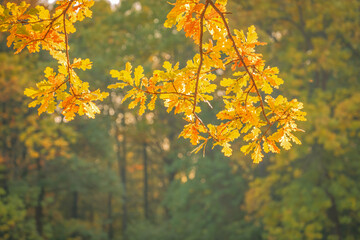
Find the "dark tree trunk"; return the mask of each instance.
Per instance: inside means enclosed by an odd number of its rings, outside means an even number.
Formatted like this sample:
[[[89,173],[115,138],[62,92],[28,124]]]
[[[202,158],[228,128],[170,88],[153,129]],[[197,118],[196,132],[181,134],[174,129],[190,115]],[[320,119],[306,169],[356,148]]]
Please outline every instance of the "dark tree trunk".
[[[94,223],[95,219],[95,214],[94,207],[91,203],[90,208],[90,214],[89,218],[91,219],[89,219],[91,223]]]
[[[338,240],[342,240],[343,238],[343,236],[341,226],[340,219],[337,206],[336,201],[333,195],[326,189],[325,190],[325,191],[331,202],[331,206],[328,210],[328,215],[331,220],[334,224],[335,226],[333,229],[333,233],[338,236]]]
[[[121,183],[123,187],[122,202],[122,234],[123,240],[127,240],[126,232],[127,228],[127,218],[128,220],[127,211],[127,205],[126,172],[126,167],[127,163],[126,154],[127,154],[126,143],[127,140],[125,130],[126,130],[125,115],[125,111],[122,111],[123,116],[121,124],[123,126],[121,126],[123,130],[122,135],[122,141],[119,140],[120,132],[119,127],[118,127],[115,122],[115,129],[116,131],[115,138],[117,146],[117,156],[118,166]]]
[[[39,235],[42,236],[43,236],[43,216],[44,218],[43,208],[42,204],[45,196],[45,189],[42,182],[41,182],[43,179],[42,168],[40,160],[40,158],[39,157],[36,161],[37,168],[38,174],[38,180],[40,187],[40,192],[37,199],[37,203],[35,209],[35,215],[36,229]]]
[[[9,172],[6,166],[4,165],[0,165],[0,188],[4,190],[5,192],[5,196],[8,195],[9,190],[8,187],[8,178]]]
[[[74,190],[73,195],[72,209],[71,216],[72,218],[77,219],[78,217],[78,193],[79,192],[75,191]]]
[[[111,240],[113,239],[114,235],[113,224],[112,207],[112,193],[109,193],[108,198],[108,217],[107,217],[109,222],[108,225],[108,239]]]
[[[39,235],[42,236],[43,234],[43,210],[42,203],[44,199],[45,194],[45,190],[44,187],[41,187],[39,195],[37,200],[37,204],[35,210],[35,214],[36,228]]]
[[[147,150],[146,152],[147,145],[145,141],[143,144],[143,156],[144,174],[144,213],[145,219],[149,220],[149,211],[148,194],[148,161]]]
[[[172,182],[173,182],[175,178],[176,172],[175,170],[171,170],[168,174],[167,179],[168,183],[167,183],[169,187]],[[171,218],[171,214],[170,209],[166,206],[164,206],[165,215],[167,219],[170,219]],[[171,159],[167,157],[166,158],[165,156],[164,161],[167,166],[171,166],[172,163],[172,159]]]

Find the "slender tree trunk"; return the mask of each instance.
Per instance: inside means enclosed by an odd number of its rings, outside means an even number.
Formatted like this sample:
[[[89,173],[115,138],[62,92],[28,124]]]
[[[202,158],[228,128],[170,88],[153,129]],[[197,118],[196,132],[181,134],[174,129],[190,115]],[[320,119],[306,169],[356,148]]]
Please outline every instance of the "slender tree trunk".
[[[122,203],[122,234],[123,240],[127,239],[126,233],[127,227],[127,199],[126,178],[126,169],[127,161],[126,156],[127,152],[126,143],[127,140],[125,131],[126,127],[125,118],[125,111],[122,111],[123,116],[121,124],[122,126],[123,131],[122,136],[122,141],[119,140],[120,132],[119,127],[115,124],[116,135],[115,138],[117,146],[117,157],[119,172],[121,184],[123,186]]]
[[[122,153],[122,160],[121,175],[124,193],[123,194],[123,222],[122,220],[123,238],[125,240],[127,240],[126,229],[127,231],[127,217],[128,219],[127,212],[127,196],[126,177],[126,173],[127,159],[126,154],[127,156],[127,151],[126,144],[127,140],[125,131],[126,127],[125,117],[125,113],[123,110],[123,122],[122,120],[123,128],[123,132]]]
[[[333,224],[334,224],[334,228],[332,228],[332,234],[336,235],[338,236],[338,240],[342,240],[344,239],[341,225],[340,220],[340,216],[337,205],[336,200],[334,196],[329,190],[328,186],[333,180],[329,175],[329,171],[326,166],[327,166],[325,162],[322,160],[326,159],[324,158],[325,157],[320,155],[324,150],[323,149],[319,144],[315,144],[313,147],[313,152],[319,154],[319,158],[320,160],[320,164],[323,176],[320,183],[319,184],[324,190],[324,191],[329,198],[331,202],[331,206],[327,209],[327,213],[328,217]]]
[[[326,189],[325,190],[325,191],[327,195],[330,199],[332,205],[331,206],[328,210],[328,215],[331,220],[334,224],[335,226],[333,229],[333,233],[337,235],[338,236],[338,240],[342,240],[343,238],[343,236],[341,226],[340,219],[337,207],[336,201],[333,195]]]
[[[72,209],[71,216],[72,218],[77,219],[78,217],[78,193],[79,192],[75,191],[74,190],[73,195]]]
[[[108,195],[107,212],[107,229],[108,239],[111,240],[114,238],[113,220],[113,216],[112,201],[113,197],[112,192],[109,192]],[[112,167],[112,162],[110,161],[108,161],[108,170],[111,171]]]
[[[41,237],[43,234],[43,210],[42,203],[44,199],[45,194],[45,190],[44,187],[41,187],[39,195],[37,200],[37,204],[35,209],[35,213],[36,227],[38,233]]]
[[[42,186],[41,180],[43,179],[42,172],[42,167],[40,162],[40,158],[37,158],[36,162],[38,174],[38,182],[40,182],[40,192],[37,199],[37,203],[35,209],[35,215],[36,229],[39,235],[42,236],[43,234],[43,216],[44,216],[43,212],[43,208],[42,204],[45,196],[45,191],[44,186]]]
[[[146,152],[147,145],[145,141],[143,144],[143,156],[144,174],[144,215],[146,220],[150,219],[149,218],[149,211],[148,194],[148,161],[147,150]]]
[[[171,170],[168,174],[167,179],[168,183],[166,184],[168,185],[167,188],[169,187],[172,182],[173,182],[175,178],[176,172],[175,170]],[[165,215],[167,219],[169,219],[171,218],[171,214],[170,209],[166,206],[164,206]],[[167,166],[171,166],[172,162],[172,159],[171,159],[167,157],[166,158],[165,156],[164,161]]]
[[[91,219],[89,219],[91,223],[94,223],[95,221],[95,214],[94,207],[91,203],[90,208],[90,214],[89,218]]]
[[[9,172],[5,164],[0,164],[0,188],[4,190],[5,191],[5,195],[8,195],[9,191],[8,186],[8,178]]]
[[[112,207],[112,193],[109,193],[108,198],[108,217],[107,217],[109,222],[108,225],[108,239],[111,240],[113,239],[114,235],[113,224]]]

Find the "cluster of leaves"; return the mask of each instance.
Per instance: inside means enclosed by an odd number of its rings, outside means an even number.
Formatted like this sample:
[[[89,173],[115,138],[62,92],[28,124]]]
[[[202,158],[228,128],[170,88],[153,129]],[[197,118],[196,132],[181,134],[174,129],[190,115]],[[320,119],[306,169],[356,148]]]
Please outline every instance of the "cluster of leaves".
[[[117,88],[131,87],[122,101],[131,98],[130,108],[140,105],[139,114],[143,114],[146,108],[150,110],[154,109],[156,98],[161,97],[168,112],[174,110],[175,114],[182,113],[184,118],[187,122],[180,136],[190,140],[193,145],[198,145],[194,151],[198,152],[206,147],[209,140],[214,140],[214,145],[220,145],[225,156],[232,155],[231,142],[241,137],[247,144],[242,146],[241,151],[247,154],[251,153],[252,160],[257,163],[263,159],[263,151],[276,153],[280,151],[276,143],[285,149],[289,149],[292,141],[300,145],[299,139],[294,136],[292,132],[301,130],[297,128],[296,120],[305,121],[305,113],[301,111],[304,105],[295,99],[290,101],[280,95],[274,99],[270,94],[282,84],[283,80],[278,77],[278,69],[266,66],[261,54],[255,53],[254,46],[265,44],[259,42],[254,26],[250,26],[246,35],[241,31],[235,30],[232,34],[226,16],[226,1],[215,1],[208,0],[204,3],[190,0],[188,1],[177,1],[167,17],[165,27],[177,26],[177,30],[184,30],[187,37],[192,38],[199,48],[199,53],[181,69],[177,63],[174,67],[168,62],[164,63],[163,67],[166,71],[156,70],[150,78],[144,77],[142,66],[137,67],[132,73],[132,67],[130,63],[126,63],[126,69],[121,71],[113,70],[109,73],[114,77],[121,81],[108,87]],[[204,102],[211,107],[210,101],[214,99],[214,94],[223,95],[224,108],[216,114],[219,124],[206,124],[199,116],[201,110],[200,103]],[[225,70],[230,67],[233,72],[231,78],[222,78],[219,85],[214,81],[219,77],[213,73],[217,70]],[[209,32],[208,43],[203,43],[204,33]]]
[[[226,16],[226,0],[206,0],[204,4],[199,0],[185,0],[176,2],[166,18],[165,27],[176,26],[179,31],[184,30],[186,36],[192,39],[199,49],[199,53],[181,69],[178,63],[174,66],[166,61],[163,66],[166,71],[156,70],[150,78],[144,77],[142,66],[136,67],[133,78],[131,63],[126,63],[126,69],[121,71],[111,70],[110,74],[121,81],[108,87],[119,88],[130,87],[124,99],[133,99],[128,108],[133,108],[140,104],[140,116],[146,109],[153,110],[159,95],[168,111],[174,110],[175,114],[182,113],[187,123],[180,135],[197,146],[194,151],[204,150],[209,140],[214,141],[213,146],[220,145],[225,156],[232,155],[231,143],[241,137],[247,144],[242,146],[241,151],[249,155],[257,163],[263,159],[263,151],[276,153],[280,151],[276,143],[285,149],[289,149],[292,141],[299,144],[301,142],[291,133],[299,130],[295,121],[305,121],[305,113],[301,111],[303,105],[295,99],[290,102],[281,95],[274,99],[271,95],[284,81],[277,76],[279,69],[266,66],[261,54],[255,53],[254,46],[265,44],[258,41],[254,26],[250,27],[246,35],[240,30],[231,31]],[[74,59],[71,64],[69,57],[68,34],[75,31],[73,23],[92,16],[89,9],[93,4],[92,0],[57,1],[58,6],[51,17],[49,11],[40,6],[28,10],[28,5],[24,3],[17,5],[9,3],[6,8],[0,8],[1,31],[9,31],[8,46],[13,44],[18,53],[26,47],[32,52],[39,51],[40,45],[52,55],[59,63],[58,72],[48,67],[45,71],[45,80],[37,84],[37,89],[27,88],[24,94],[36,100],[29,104],[30,108],[39,105],[38,114],[46,111],[52,113],[58,104],[67,120],[73,119],[76,113],[92,117],[100,111],[93,101],[105,99],[109,93],[89,90],[89,84],[80,80],[74,70],[78,68],[83,70],[90,69],[92,64],[89,59]],[[201,108],[200,104],[205,103],[211,107],[210,101],[214,99],[214,94],[223,95],[224,109],[218,112],[216,122],[207,124],[200,118]],[[213,71],[224,70],[230,67],[233,78],[223,78],[218,85],[214,82],[218,77]],[[205,44],[204,32],[208,33],[208,40]]]
[[[40,47],[44,50],[48,51],[52,57],[58,61],[58,70],[47,67],[45,71],[45,79],[36,84],[37,88],[27,88],[24,94],[34,99],[28,106],[33,107],[40,105],[38,110],[39,114],[44,112],[53,113],[58,105],[61,110],[66,120],[72,120],[77,112],[81,115],[85,114],[93,119],[95,114],[100,112],[99,108],[92,102],[98,100],[102,100],[109,95],[99,90],[89,91],[89,83],[81,81],[75,71],[75,69],[91,69],[92,65],[91,60],[76,58],[71,61],[69,55],[68,34],[75,32],[74,23],[92,15],[90,8],[94,3],[92,0],[83,0],[77,1],[71,0],[69,1],[57,1],[58,5],[52,15],[47,9],[42,6],[37,6],[34,8],[29,8],[30,4],[23,2],[18,5],[14,3],[9,3],[5,6],[0,6],[0,31],[10,33],[7,39],[7,47],[13,46],[17,53],[21,52],[25,47],[31,53],[40,51]]]

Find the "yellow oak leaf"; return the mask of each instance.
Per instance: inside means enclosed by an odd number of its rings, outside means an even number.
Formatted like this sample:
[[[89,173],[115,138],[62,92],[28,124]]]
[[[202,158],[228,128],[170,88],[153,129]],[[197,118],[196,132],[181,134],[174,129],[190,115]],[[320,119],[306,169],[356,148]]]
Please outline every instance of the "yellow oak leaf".
[[[253,43],[257,42],[258,37],[256,32],[255,30],[255,26],[253,25],[248,28],[248,29],[246,42],[249,43]]]
[[[252,157],[254,163],[258,163],[261,162],[264,156],[261,151],[261,147],[260,144],[257,144],[254,151],[251,156],[251,159]]]
[[[231,146],[230,144],[226,142],[227,143],[222,144],[222,151],[226,157],[227,155],[228,157],[232,155],[232,151]]]

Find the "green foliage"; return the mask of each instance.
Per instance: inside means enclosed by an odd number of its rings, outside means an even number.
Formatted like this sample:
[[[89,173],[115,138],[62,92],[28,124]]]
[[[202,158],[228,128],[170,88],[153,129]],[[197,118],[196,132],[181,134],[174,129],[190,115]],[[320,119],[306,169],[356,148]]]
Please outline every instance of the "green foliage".
[[[71,220],[67,220],[69,221],[64,221],[59,223],[59,224],[54,227],[54,240],[88,240],[103,240],[107,239],[106,234],[102,231],[101,230],[92,228],[91,223],[90,225],[87,221]]]
[[[147,239],[184,239],[188,240],[195,239],[238,239],[240,235],[244,239],[259,239],[259,235],[254,232],[257,228],[244,220],[244,216],[240,208],[246,187],[245,182],[238,171],[233,171],[231,162],[220,155],[216,155],[201,159],[187,158],[174,162],[173,166],[179,174],[177,180],[172,182],[167,193],[163,204],[169,210],[170,218],[164,220],[159,224],[144,222],[134,225],[130,230],[131,239],[142,239],[146,236]]]
[[[14,195],[8,195],[5,191],[4,189],[0,189],[0,234],[4,240],[11,239],[11,237],[14,227],[18,226],[22,223],[24,219],[26,214],[25,207],[23,202],[18,196]]]
[[[185,168],[179,180],[172,183],[165,201],[165,205],[169,207],[171,214],[171,228],[174,235],[173,239],[217,239],[222,238],[231,239],[232,233],[228,232],[230,224],[242,220],[242,215],[240,209],[240,205],[242,201],[245,188],[244,182],[238,172],[232,172],[228,161],[218,156],[214,156],[214,159],[199,159],[194,165],[190,162],[184,166]]]

